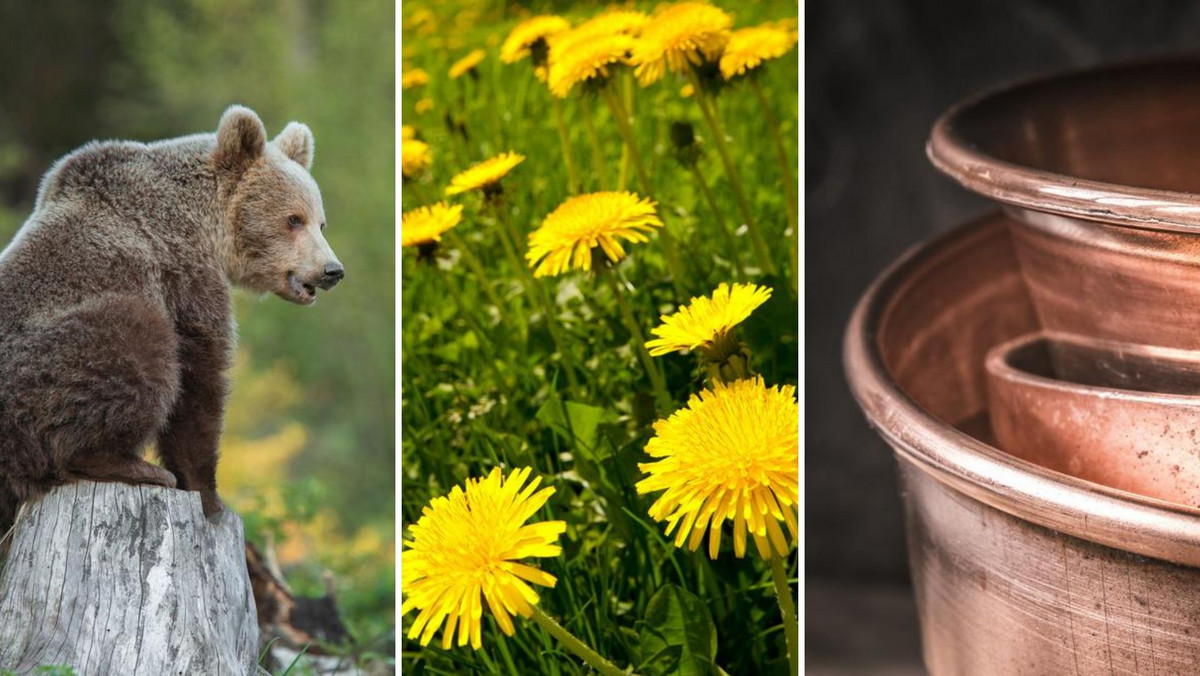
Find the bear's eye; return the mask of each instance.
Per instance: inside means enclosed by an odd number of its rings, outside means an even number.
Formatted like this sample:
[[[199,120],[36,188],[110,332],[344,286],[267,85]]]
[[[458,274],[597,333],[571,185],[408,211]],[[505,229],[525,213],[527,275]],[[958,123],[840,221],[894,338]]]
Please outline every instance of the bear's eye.
[[[326,226],[326,222],[322,222],[319,227],[321,229],[319,230],[324,230]]]
[[[302,225],[302,221],[301,216],[293,215],[288,217],[287,221],[289,226],[293,228],[297,228]]]

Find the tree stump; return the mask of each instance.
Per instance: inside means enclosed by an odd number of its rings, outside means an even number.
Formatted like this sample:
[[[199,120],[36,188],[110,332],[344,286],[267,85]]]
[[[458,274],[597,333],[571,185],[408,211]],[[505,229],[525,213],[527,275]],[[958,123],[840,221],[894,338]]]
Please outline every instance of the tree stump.
[[[59,487],[39,501],[26,506],[15,527],[9,557],[0,576],[0,666],[23,674],[42,665],[68,665],[80,676],[96,674],[256,674],[258,629],[254,601],[247,572],[242,521],[228,509],[206,521],[197,493],[150,486],[84,482]]]

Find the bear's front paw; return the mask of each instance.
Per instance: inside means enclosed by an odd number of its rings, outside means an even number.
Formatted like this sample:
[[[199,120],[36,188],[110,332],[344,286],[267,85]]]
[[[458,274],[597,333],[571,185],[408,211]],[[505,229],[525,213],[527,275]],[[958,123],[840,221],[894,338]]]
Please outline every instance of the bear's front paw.
[[[214,490],[200,491],[200,495],[204,514],[208,518],[215,514],[222,511],[224,507],[223,503],[217,494]]]

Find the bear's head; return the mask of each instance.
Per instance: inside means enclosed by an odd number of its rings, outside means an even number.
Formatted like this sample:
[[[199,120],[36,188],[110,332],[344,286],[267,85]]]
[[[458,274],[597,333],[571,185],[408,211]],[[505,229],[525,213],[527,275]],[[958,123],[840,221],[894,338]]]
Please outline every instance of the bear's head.
[[[320,190],[309,172],[314,152],[314,136],[305,124],[290,122],[274,140],[268,141],[264,124],[254,112],[242,106],[231,106],[221,117],[212,158],[223,197],[226,270],[231,282],[249,290],[262,293],[270,292],[297,304],[308,305],[315,301],[317,288],[329,289],[344,277],[344,269],[323,236],[326,223]]]

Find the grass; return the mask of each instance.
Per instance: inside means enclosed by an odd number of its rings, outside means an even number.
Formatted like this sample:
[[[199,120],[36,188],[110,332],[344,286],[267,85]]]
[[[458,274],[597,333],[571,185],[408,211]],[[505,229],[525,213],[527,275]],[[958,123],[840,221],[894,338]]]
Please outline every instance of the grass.
[[[557,491],[536,519],[566,521],[562,556],[536,561],[559,580],[553,589],[538,588],[541,609],[606,659],[642,674],[699,673],[688,651],[708,643],[708,626],[715,631],[713,662],[729,673],[787,673],[784,633],[768,563],[752,552],[740,560],[725,549],[717,559],[673,547],[646,512],[652,499],[634,491],[651,427],[703,387],[704,375],[687,354],[654,358],[662,370],[670,403],[657,400],[609,282],[578,272],[542,280],[550,315],[501,247],[506,226],[478,196],[464,197],[464,218],[434,264],[407,252],[402,261],[402,505],[404,526],[414,523],[429,500],[494,467],[529,466]],[[757,372],[771,385],[797,384],[797,300],[788,279],[787,191],[756,93],[744,82],[727,86],[715,100],[747,202],[768,245],[776,275],[763,274],[732,188],[696,101],[679,94],[687,79],[671,75],[648,88],[634,87],[633,130],[648,179],[685,274],[673,279],[662,232],[644,244],[633,244],[615,273],[643,334],[690,297],[710,294],[719,282],[751,281],[773,287],[775,295],[738,328]],[[406,183],[402,196],[405,211],[435,201],[453,174],[473,163],[510,149],[528,158],[505,179],[503,213],[522,238],[571,193],[554,108],[547,88],[533,77],[530,63],[500,64],[497,47],[519,18],[496,10],[461,9],[454,3],[411,2],[403,3],[405,65],[428,71],[429,85],[403,91],[403,117],[433,149],[433,165],[422,179]],[[405,673],[585,674],[591,670],[535,622],[518,619],[516,635],[506,638],[485,612],[483,648],[441,650],[437,639],[426,649],[400,635]],[[626,189],[641,193],[637,172],[623,163],[623,139],[602,98],[583,106],[574,94],[561,105],[576,171],[584,191]],[[780,126],[794,163],[798,71],[793,53],[764,67],[757,81]],[[690,122],[703,150],[697,168],[711,190],[711,202],[691,169],[677,162],[671,140],[672,122]],[[796,6],[784,1],[739,5],[735,27],[796,16]],[[448,79],[448,65],[477,46],[489,52],[474,78]],[[576,22],[603,9],[599,4],[574,3],[566,16]],[[465,245],[487,270],[481,281],[459,249]],[[597,163],[583,110],[588,109],[603,157]],[[732,250],[713,205],[735,230]],[[431,99],[434,109],[417,114],[416,103]],[[794,555],[787,563],[786,577],[796,580]],[[677,627],[688,639],[673,638],[663,627]],[[576,365],[574,388],[563,369]],[[556,9],[535,4],[534,13]]]

